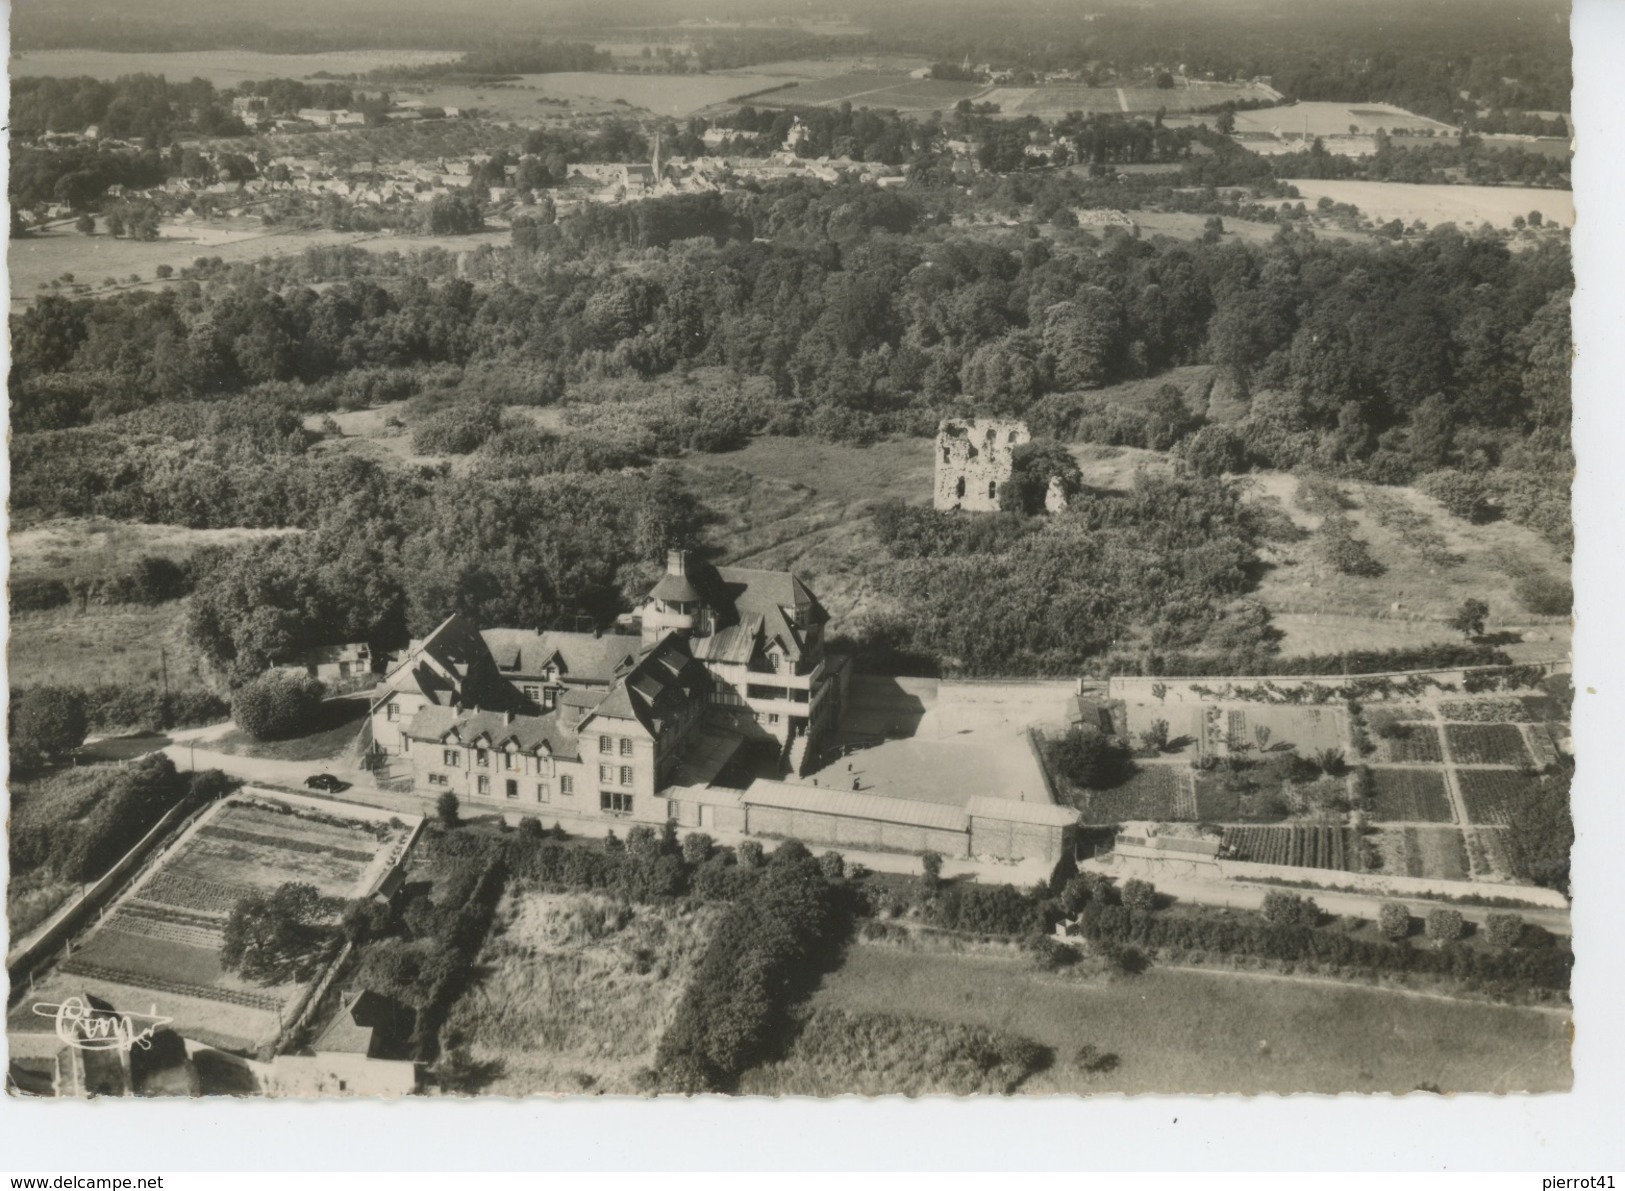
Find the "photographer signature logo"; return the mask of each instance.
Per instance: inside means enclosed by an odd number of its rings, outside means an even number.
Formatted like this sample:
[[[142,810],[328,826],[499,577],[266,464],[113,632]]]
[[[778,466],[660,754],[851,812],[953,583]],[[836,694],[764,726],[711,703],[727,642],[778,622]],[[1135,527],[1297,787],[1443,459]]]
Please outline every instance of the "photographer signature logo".
[[[98,1008],[75,995],[58,1004],[34,1003],[33,1012],[37,1015],[54,1019],[55,1032],[62,1042],[73,1048],[86,1051],[148,1049],[155,1032],[173,1020],[156,1014],[155,1005],[151,1014],[141,1014]]]

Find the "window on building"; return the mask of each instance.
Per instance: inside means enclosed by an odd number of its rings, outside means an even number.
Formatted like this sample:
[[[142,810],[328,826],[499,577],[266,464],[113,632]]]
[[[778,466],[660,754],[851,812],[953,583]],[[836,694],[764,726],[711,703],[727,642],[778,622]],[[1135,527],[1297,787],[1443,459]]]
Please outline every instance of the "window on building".
[[[599,779],[602,784],[610,784],[614,782],[615,772],[615,767],[611,765],[603,764],[599,766]]]
[[[602,791],[601,796],[601,809],[606,812],[618,814],[631,814],[633,806],[633,800],[632,795],[616,791]]]
[[[779,713],[768,713],[767,722],[770,725],[778,725],[780,722],[780,717]]]
[[[536,792],[538,802],[549,802],[551,798],[550,784],[544,781],[537,783]]]
[[[508,779],[505,783],[505,796],[509,799],[517,799],[519,795],[519,787],[518,782],[512,779]]]
[[[629,757],[633,755],[633,741],[627,737],[620,740],[619,751],[619,755],[623,757]]]
[[[633,783],[633,767],[629,766],[622,766],[620,769],[620,784],[624,786],[631,786]]]
[[[566,796],[572,796],[574,792],[574,780],[572,775],[561,775],[559,781],[559,787],[561,795]]]
[[[989,499],[995,499],[996,497],[997,486],[996,481],[989,481],[987,494]]]
[[[476,751],[476,763],[478,768],[489,768],[489,752],[485,749],[481,748]]]
[[[445,749],[443,752],[443,764],[447,767],[458,767],[460,764],[460,750],[454,749]]]
[[[608,736],[601,736],[599,739],[599,751],[603,754],[610,754],[614,752],[614,747],[612,738]]]
[[[552,710],[556,705],[556,693],[553,689],[549,688],[543,691],[542,704],[544,710]]]
[[[955,486],[955,496],[958,498],[963,498],[966,491],[966,479],[962,476],[956,479]]]
[[[392,701],[386,705],[386,717],[387,721],[394,722],[400,720],[400,703]]]
[[[441,773],[430,773],[428,776],[428,784],[432,786],[445,786],[449,784],[448,775]]]
[[[532,702],[540,702],[542,695],[542,687],[538,684],[526,684],[522,686],[522,690],[525,697]]]
[[[519,759],[514,753],[508,752],[503,752],[503,770],[513,770],[517,768]]]
[[[484,796],[488,796],[491,790],[490,779],[484,775],[477,778],[477,794]]]

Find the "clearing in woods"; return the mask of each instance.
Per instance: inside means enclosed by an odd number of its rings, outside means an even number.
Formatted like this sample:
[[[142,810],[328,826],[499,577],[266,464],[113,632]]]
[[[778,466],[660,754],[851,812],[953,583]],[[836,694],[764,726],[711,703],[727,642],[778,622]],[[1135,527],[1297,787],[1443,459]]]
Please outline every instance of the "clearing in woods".
[[[1513,219],[1539,210],[1545,222],[1572,229],[1576,220],[1573,195],[1571,191],[1543,188],[1308,179],[1290,181],[1310,207],[1323,197],[1357,207],[1361,213],[1382,223],[1397,218],[1408,224],[1420,219],[1431,226],[1448,222],[1466,226],[1487,222],[1502,230],[1510,227]]]
[[[1448,1093],[1562,1090],[1572,1083],[1567,1022],[1562,1014],[1462,1001],[1432,1000],[1384,990],[1256,975],[1155,968],[1138,977],[1103,981],[1037,972],[1029,959],[908,952],[892,946],[858,943],[813,996],[812,1006],[885,1013],[977,1025],[1030,1038],[1053,1049],[1056,1062],[1024,1084],[1021,1091],[1036,1093],[1169,1093],[1409,1092],[1426,1083]],[[1071,1060],[1084,1044],[1120,1056],[1120,1065],[1111,1072],[1084,1074]]]

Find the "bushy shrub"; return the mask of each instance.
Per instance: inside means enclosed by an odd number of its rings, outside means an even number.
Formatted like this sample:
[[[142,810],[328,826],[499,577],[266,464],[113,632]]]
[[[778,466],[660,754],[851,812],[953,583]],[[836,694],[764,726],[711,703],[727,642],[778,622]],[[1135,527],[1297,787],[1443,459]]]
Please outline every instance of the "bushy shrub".
[[[239,688],[232,698],[232,716],[238,726],[258,740],[272,740],[292,738],[310,731],[319,718],[324,694],[323,684],[309,675],[284,671],[271,671]]]
[[[448,791],[440,795],[436,803],[436,812],[437,818],[441,825],[449,829],[458,827],[461,823],[459,798],[453,793]]]
[[[1437,500],[1453,515],[1473,523],[1479,523],[1488,519],[1491,512],[1488,486],[1481,476],[1449,469],[1428,473],[1417,482],[1417,489]]]
[[[811,857],[794,857],[765,868],[750,897],[735,901],[719,924],[679,1002],[674,1019],[659,1044],[655,1063],[665,1085],[682,1091],[731,1089],[740,1073],[766,1056],[783,1028],[790,999],[817,978],[819,971],[833,960],[845,925],[835,892]]]
[[[1542,573],[1524,575],[1515,582],[1515,594],[1526,611],[1541,615],[1567,616],[1572,612],[1573,592],[1571,582]]]
[[[10,586],[11,607],[14,612],[46,610],[68,604],[72,598],[68,586],[60,580],[32,577],[14,578]]]
[[[35,687],[12,701],[10,709],[9,741],[14,762],[32,765],[44,759],[59,757],[72,752],[83,744],[88,728],[88,721],[83,694],[75,687]]]
[[[1156,892],[1154,886],[1145,881],[1132,878],[1123,883],[1120,892],[1122,905],[1132,910],[1149,911],[1156,908]]]
[[[1262,913],[1265,920],[1273,925],[1313,927],[1319,923],[1320,909],[1312,899],[1279,891],[1273,890],[1265,894],[1262,906]]]
[[[1129,763],[1128,752],[1116,740],[1090,725],[1073,725],[1062,737],[1047,739],[1044,743],[1044,752],[1051,767],[1076,786],[1086,789],[1102,788],[1121,782]]]
[[[1321,528],[1319,541],[1320,553],[1327,563],[1340,573],[1364,577],[1373,577],[1383,573],[1384,568],[1372,555],[1367,542],[1354,536],[1352,521],[1342,516],[1326,518]]]
[[[1485,932],[1489,942],[1499,947],[1512,947],[1517,945],[1522,937],[1524,926],[1523,919],[1516,914],[1493,912],[1486,916]]]
[[[502,406],[490,401],[463,401],[455,403],[423,420],[413,431],[412,443],[414,452],[426,455],[471,454],[500,431],[503,425]]]
[[[709,834],[701,832],[691,832],[682,839],[682,853],[685,861],[691,865],[697,866],[705,863],[711,856],[715,843]]]
[[[1388,938],[1397,940],[1407,938],[1411,929],[1411,917],[1408,907],[1402,903],[1386,902],[1380,907],[1378,925],[1383,935]]]
[[[1465,921],[1459,911],[1441,907],[1432,909],[1428,914],[1425,923],[1426,933],[1429,938],[1437,942],[1449,942],[1461,938],[1465,929]]]

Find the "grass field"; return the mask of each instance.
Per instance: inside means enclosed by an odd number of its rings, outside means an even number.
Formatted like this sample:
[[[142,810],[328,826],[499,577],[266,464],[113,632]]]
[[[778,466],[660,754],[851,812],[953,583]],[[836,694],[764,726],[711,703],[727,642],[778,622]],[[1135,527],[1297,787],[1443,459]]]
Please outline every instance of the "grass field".
[[[1312,101],[1271,108],[1237,112],[1235,123],[1237,133],[1270,133],[1276,130],[1289,137],[1300,138],[1306,132],[1309,137],[1351,136],[1351,124],[1358,130],[1357,135],[1373,135],[1380,128],[1393,132],[1408,131],[1446,135],[1454,132],[1453,127],[1388,104],[1367,102],[1351,104]],[[1399,143],[1410,143],[1402,138]]]
[[[963,98],[980,99],[988,89],[985,84],[926,79],[912,79],[908,70],[855,70],[847,73],[799,82],[793,87],[752,98],[751,103],[758,107],[834,107],[849,101],[855,108],[886,108],[912,112],[949,111]]]
[[[1558,1014],[1464,1002],[1453,1003],[1364,988],[1283,978],[1155,968],[1138,978],[1099,983],[1040,974],[1028,960],[918,953],[858,943],[812,998],[812,1008],[889,1014],[906,1005],[911,1016],[1022,1035],[1053,1049],[1057,1063],[1022,1085],[1030,1093],[1406,1092],[1426,1083],[1447,1092],[1557,1090],[1571,1084],[1567,1022]],[[1120,1056],[1120,1065],[1111,1072],[1085,1074],[1070,1060],[1083,1044]]]
[[[803,438],[761,437],[735,453],[688,455],[676,465],[684,484],[714,510],[717,518],[702,531],[718,562],[744,566],[794,569],[810,584],[832,616],[836,632],[858,612],[891,605],[877,591],[867,574],[884,552],[868,528],[873,505],[892,496],[918,505],[929,501],[932,489],[932,445],[929,439],[901,439],[860,447],[825,443]]]
[[[167,657],[170,690],[199,689],[205,685],[198,672],[196,655],[186,637],[184,604],[173,602],[153,607],[92,605],[83,614],[72,608],[13,614],[10,624],[9,681],[13,689],[43,684],[158,683],[163,671],[162,649]]]
[[[637,1073],[651,1066],[658,1041],[673,1017],[678,1001],[720,911],[676,906],[624,905],[600,894],[509,894],[500,903],[492,930],[478,958],[476,982],[452,1008],[443,1036],[451,1046],[467,1045],[475,1061],[500,1063],[500,1073],[484,1091],[499,1095],[630,1093],[637,1090]]]
[[[1518,766],[1531,763],[1532,759],[1518,727],[1508,723],[1450,723],[1445,725],[1446,738],[1452,759],[1458,763]]]
[[[1341,485],[1356,506],[1346,513],[1385,571],[1374,578],[1336,573],[1320,556],[1314,534],[1322,519],[1295,506],[1296,476],[1266,471],[1248,477],[1255,500],[1273,499],[1309,536],[1295,543],[1275,544],[1264,552],[1265,567],[1255,596],[1271,610],[1276,627],[1285,633],[1280,647],[1285,654],[1412,646],[1455,639],[1445,623],[1460,606],[1463,591],[1474,592],[1494,609],[1490,630],[1515,629],[1524,641],[1509,648],[1514,657],[1543,658],[1565,655],[1571,631],[1567,619],[1524,614],[1514,590],[1516,579],[1508,560],[1555,574],[1566,574],[1569,568],[1549,544],[1532,531],[1507,521],[1474,526],[1448,514],[1438,503],[1408,488],[1380,488],[1380,496],[1401,502],[1429,521],[1457,562],[1450,566],[1428,565],[1402,535],[1415,529],[1395,522],[1390,509],[1383,509],[1391,524],[1385,526],[1366,505],[1369,486],[1353,482]]]
[[[194,529],[178,526],[127,523],[100,518],[61,518],[44,521],[9,533],[12,577],[67,579],[75,577],[99,578],[116,573],[148,554],[182,562],[202,547],[229,546],[295,531],[275,529]]]
[[[1538,210],[1547,222],[1571,229],[1575,222],[1575,210],[1572,192],[1554,189],[1443,184],[1417,184],[1345,180],[1291,180],[1310,207],[1322,197],[1354,205],[1361,213],[1382,223],[1397,218],[1408,224],[1420,219],[1431,226],[1447,222],[1465,226],[1488,222],[1501,229],[1510,228],[1513,218]]]
[[[1443,772],[1423,769],[1394,769],[1377,767],[1371,770],[1373,793],[1370,815],[1373,821],[1424,822],[1451,823],[1454,818]]]

